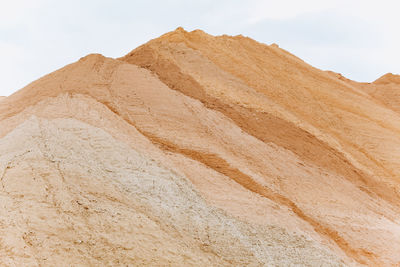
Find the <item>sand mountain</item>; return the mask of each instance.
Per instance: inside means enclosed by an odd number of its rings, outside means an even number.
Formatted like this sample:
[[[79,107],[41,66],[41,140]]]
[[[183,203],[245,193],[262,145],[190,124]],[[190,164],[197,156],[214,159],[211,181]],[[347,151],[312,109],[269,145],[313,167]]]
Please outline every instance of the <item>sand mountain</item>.
[[[211,36],[199,30],[191,32],[179,28],[133,50],[124,57],[113,60],[93,53],[36,81],[12,95],[0,100],[0,204],[0,264],[5,265],[53,266],[93,265],[252,266],[344,266],[348,265],[393,266],[400,263],[400,90],[399,75],[387,74],[373,83],[356,83],[336,73],[318,70],[276,45],[265,45],[243,36]]]

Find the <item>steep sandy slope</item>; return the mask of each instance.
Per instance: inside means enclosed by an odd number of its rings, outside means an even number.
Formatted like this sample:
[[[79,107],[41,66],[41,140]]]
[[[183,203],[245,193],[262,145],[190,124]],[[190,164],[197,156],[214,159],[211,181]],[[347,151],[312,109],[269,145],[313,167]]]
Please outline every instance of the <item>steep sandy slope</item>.
[[[171,265],[335,266],[348,265],[392,266],[400,263],[399,168],[399,114],[378,101],[362,87],[315,69],[275,46],[269,47],[243,37],[213,37],[200,31],[188,33],[178,29],[135,50],[120,60],[91,55],[42,78],[0,102],[0,163],[2,210],[0,214],[0,262],[4,265]]]
[[[277,265],[304,264],[341,266],[344,260],[351,262],[334,244],[328,244],[306,223],[295,216],[291,210],[256,195],[199,161],[180,153],[165,152],[153,144],[156,135],[149,137],[149,130],[182,131],[187,122],[188,135],[198,134],[199,141],[220,147],[221,153],[233,153],[223,151],[221,138],[212,138],[218,126],[237,132],[236,138],[253,139],[242,134],[238,128],[223,116],[205,108],[198,102],[168,88],[146,70],[97,55],[92,55],[43,78],[9,97],[0,104],[1,113],[0,132],[2,197],[1,228],[1,263],[7,265],[143,265]],[[214,198],[207,203],[199,193],[217,185],[222,188],[216,192],[233,202],[227,213],[217,208],[226,202]],[[191,123],[195,107],[210,121],[191,130],[194,123],[199,124],[200,118]],[[174,120],[186,119],[179,128],[164,129],[163,119]],[[151,100],[164,101],[166,96],[178,110]],[[246,222],[247,214],[241,213],[250,207],[254,208]],[[199,184],[196,191],[190,179]],[[162,110],[166,110],[165,116],[157,116]],[[203,132],[210,127],[210,135]],[[226,167],[236,171],[236,167]],[[195,142],[188,144],[190,149]]]
[[[216,98],[227,106],[234,102],[252,111],[245,117],[247,121],[258,111],[283,117],[297,124],[307,124],[300,126],[315,135],[323,135],[330,146],[336,146],[336,149],[343,149],[342,153],[349,153],[368,169],[367,172],[379,175],[378,185],[384,177],[388,178],[383,183],[391,183],[394,177],[399,177],[400,168],[398,160],[399,150],[386,148],[398,147],[400,126],[398,115],[373,102],[364,91],[349,86],[312,67],[277,47],[270,47],[240,36],[236,37],[221,36],[216,38],[199,31],[187,33],[181,28],[130,52],[123,60],[151,69],[165,82],[174,88],[203,100],[202,91],[208,97]],[[317,151],[321,150],[321,145],[307,145],[307,149],[315,149],[314,154],[303,153],[301,142],[296,137],[302,134],[287,137],[288,140],[275,140],[301,156],[338,172],[343,171],[341,164],[337,165],[334,159],[322,158]],[[251,133],[261,139],[269,140],[274,137],[265,137],[250,125],[246,125]],[[296,118],[290,118],[288,114],[277,114],[277,105]],[[372,130],[377,132],[373,137],[367,133]],[[338,142],[343,146],[339,147],[334,142]],[[269,119],[259,118],[265,120],[270,124]],[[238,112],[244,117],[243,112]],[[178,75],[183,76],[179,80]],[[197,84],[196,90],[193,84]]]
[[[267,185],[279,192],[286,200],[273,199],[281,205],[296,203],[292,210],[301,209],[296,214],[312,225],[319,234],[334,240],[341,249],[360,263],[397,264],[399,247],[377,243],[383,233],[395,243],[399,242],[393,231],[398,232],[399,191],[400,119],[398,114],[378,103],[360,88],[352,86],[306,64],[301,60],[274,46],[269,47],[244,37],[213,37],[201,31],[186,32],[182,29],[177,29],[134,50],[121,60],[150,69],[169,87],[201,101],[206,107],[220,112],[228,117],[246,133],[269,145],[274,144],[282,149],[291,151],[309,170],[312,165],[318,172],[310,174],[311,180],[302,177],[299,167],[286,176],[284,169],[288,169],[290,160],[285,161],[286,167],[267,174],[267,163],[262,161],[267,153],[260,154],[250,147],[245,150],[240,150],[244,158],[248,158],[247,167],[253,172],[261,174],[263,185]],[[374,221],[371,216],[361,217],[353,212],[366,214],[357,208],[364,205],[378,214],[378,221]],[[190,142],[191,136],[175,133],[173,139],[175,144],[180,140],[181,146]],[[378,226],[380,218],[387,218],[389,228]],[[355,189],[342,194],[346,183],[351,184]],[[377,203],[388,208],[386,212],[380,213],[381,208],[373,208]],[[360,200],[357,190],[366,195],[365,199]],[[279,189],[274,189],[273,184],[281,184]],[[254,192],[263,195],[254,188],[248,188]],[[326,179],[322,173],[330,174]],[[275,167],[279,163],[269,163]],[[333,184],[324,186],[328,181]]]

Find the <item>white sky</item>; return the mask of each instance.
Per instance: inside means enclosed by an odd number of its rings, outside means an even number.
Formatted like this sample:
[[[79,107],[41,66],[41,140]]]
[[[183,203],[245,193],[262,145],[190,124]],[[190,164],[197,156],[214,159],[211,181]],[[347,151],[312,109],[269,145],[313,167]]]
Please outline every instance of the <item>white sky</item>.
[[[144,42],[183,25],[187,31],[199,28],[211,34],[242,34],[268,44],[275,43],[314,66],[339,72],[349,78],[359,81],[371,81],[388,72],[400,74],[400,1],[390,0],[369,1],[347,0],[271,0],[201,0],[194,1],[186,0],[133,1],[125,0],[56,0],[0,0],[0,95],[9,95],[42,76],[75,61],[89,53],[99,53],[111,57],[120,57]]]

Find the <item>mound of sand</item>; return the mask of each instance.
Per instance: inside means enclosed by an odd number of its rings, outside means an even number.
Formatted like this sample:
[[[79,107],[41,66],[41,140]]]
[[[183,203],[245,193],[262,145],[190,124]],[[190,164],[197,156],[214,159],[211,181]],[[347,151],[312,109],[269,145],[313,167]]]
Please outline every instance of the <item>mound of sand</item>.
[[[242,36],[212,36],[198,30],[191,33],[179,28],[134,50],[122,58],[112,59],[94,53],[36,81],[0,102],[0,194],[2,206],[0,230],[0,264],[5,265],[197,265],[338,266],[349,265],[392,266],[400,263],[400,113],[375,93],[383,83],[360,84],[334,74],[315,69],[276,45],[268,46]]]
[[[392,83],[395,84],[400,85],[400,75],[396,75],[391,73],[387,73],[375,81],[374,80],[374,84],[388,84]]]

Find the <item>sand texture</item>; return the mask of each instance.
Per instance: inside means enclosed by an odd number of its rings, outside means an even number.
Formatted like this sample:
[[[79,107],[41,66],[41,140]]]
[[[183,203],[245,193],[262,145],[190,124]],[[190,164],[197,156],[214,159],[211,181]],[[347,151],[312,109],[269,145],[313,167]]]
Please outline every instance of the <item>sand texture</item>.
[[[388,74],[371,83],[354,82],[337,73],[318,70],[275,45],[268,46],[242,36],[211,36],[199,30],[191,32],[179,28],[133,50],[125,56],[117,59],[91,54],[30,84],[9,97],[0,98],[0,265],[11,266],[328,266],[400,266],[400,80],[398,75]]]

